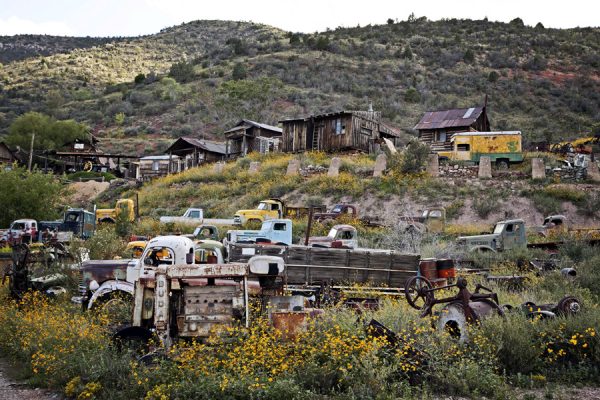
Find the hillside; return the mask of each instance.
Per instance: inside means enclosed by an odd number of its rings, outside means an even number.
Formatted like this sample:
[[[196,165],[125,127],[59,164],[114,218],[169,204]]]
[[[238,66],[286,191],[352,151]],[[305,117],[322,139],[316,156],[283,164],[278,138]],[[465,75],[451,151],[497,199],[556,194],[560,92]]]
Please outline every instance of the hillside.
[[[279,119],[343,109],[365,109],[370,101],[388,120],[409,133],[425,110],[480,104],[488,93],[492,130],[520,129],[527,141],[556,140],[586,135],[598,129],[600,110],[600,28],[580,28],[565,30],[525,27],[519,19],[507,24],[486,21],[458,20],[428,21],[424,18],[410,18],[406,21],[374,26],[343,28],[312,34],[293,34],[268,26],[244,22],[198,21],[166,29],[154,35],[135,38],[119,38],[106,43],[101,39],[63,41],[54,46],[48,37],[28,36],[1,38],[3,60],[13,60],[0,67],[0,130],[5,131],[15,117],[29,110],[41,111],[62,119],[71,118],[89,124],[102,141],[103,148],[143,154],[161,150],[171,138],[183,135],[215,136],[242,117],[275,124]],[[170,70],[173,79],[165,79]]]
[[[326,171],[332,158],[321,152],[312,152],[297,156],[306,171],[317,171],[321,166],[322,173],[311,173],[295,176],[285,176],[288,163],[293,156],[288,154],[274,154],[263,156],[253,153],[247,157],[226,164],[222,172],[217,173],[210,164],[146,183],[139,191],[140,211],[143,218],[157,221],[161,215],[180,215],[189,207],[202,207],[209,218],[232,218],[238,209],[254,208],[262,199],[279,196],[292,205],[323,204],[329,206],[342,201],[357,205],[361,215],[372,217],[394,226],[400,216],[419,215],[420,211],[435,206],[444,206],[447,210],[448,221],[464,229],[467,225],[485,231],[499,220],[510,218],[523,218],[529,226],[541,225],[545,216],[552,214],[565,214],[574,226],[600,226],[599,197],[596,186],[588,184],[555,184],[550,181],[537,183],[521,178],[484,180],[447,177],[436,179],[420,175],[403,175],[393,167],[388,174],[380,178],[372,178],[375,156],[359,155],[343,155],[339,178],[328,177]],[[97,201],[100,207],[113,205],[117,198],[134,196],[135,190],[122,187],[102,194]],[[251,161],[261,161],[260,174],[250,174],[247,169]],[[531,167],[527,160],[522,167],[524,171]],[[82,205],[90,207],[91,203]]]

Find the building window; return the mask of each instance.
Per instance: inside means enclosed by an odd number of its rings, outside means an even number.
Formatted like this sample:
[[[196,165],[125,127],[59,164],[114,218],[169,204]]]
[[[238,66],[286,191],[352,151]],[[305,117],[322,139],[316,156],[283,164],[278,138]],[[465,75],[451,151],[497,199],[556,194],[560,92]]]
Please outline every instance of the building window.
[[[155,171],[159,171],[160,167],[159,169],[159,161],[153,161],[152,164],[152,170]]]
[[[446,142],[447,136],[446,137],[446,132],[436,132],[434,138],[435,141],[438,142]]]
[[[457,151],[470,151],[470,144],[457,144]]]
[[[361,127],[361,134],[368,136],[372,136],[372,129],[364,128],[366,127]]]
[[[342,124],[342,122],[341,118],[339,118],[334,121],[335,129],[335,134],[338,135],[345,134],[345,125]]]

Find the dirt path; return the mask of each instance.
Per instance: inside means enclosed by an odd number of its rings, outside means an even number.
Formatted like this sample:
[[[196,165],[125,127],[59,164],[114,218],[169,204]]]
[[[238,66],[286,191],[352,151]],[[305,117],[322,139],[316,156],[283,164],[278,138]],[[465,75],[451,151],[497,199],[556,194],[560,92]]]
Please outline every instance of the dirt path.
[[[19,382],[12,378],[11,367],[6,361],[0,359],[0,400],[59,400],[63,397],[57,393],[53,393],[46,390],[35,388],[31,388],[24,384]]]

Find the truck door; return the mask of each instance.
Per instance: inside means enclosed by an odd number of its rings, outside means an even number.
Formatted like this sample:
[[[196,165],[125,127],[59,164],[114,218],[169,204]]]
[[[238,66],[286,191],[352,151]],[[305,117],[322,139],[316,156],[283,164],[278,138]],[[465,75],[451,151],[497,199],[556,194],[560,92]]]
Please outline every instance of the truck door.
[[[272,203],[271,206],[271,218],[280,218],[284,217],[282,215],[281,205],[278,203]]]
[[[288,227],[288,224],[284,222],[277,222],[273,224],[273,230],[267,234],[270,236],[268,238],[274,243],[280,243],[291,244],[291,233]]]
[[[512,223],[507,223],[503,236],[503,250],[509,250],[523,245],[526,243],[524,225],[518,222]]]

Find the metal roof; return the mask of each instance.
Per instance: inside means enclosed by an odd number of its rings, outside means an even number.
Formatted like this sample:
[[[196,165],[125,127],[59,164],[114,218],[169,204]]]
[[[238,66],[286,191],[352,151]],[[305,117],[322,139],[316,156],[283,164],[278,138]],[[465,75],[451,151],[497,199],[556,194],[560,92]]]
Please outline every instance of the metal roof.
[[[257,122],[250,120],[246,119],[242,119],[235,127],[224,132],[227,133],[242,129],[246,129],[252,126],[280,133],[282,133],[282,129],[281,128],[266,124]]]
[[[484,108],[482,107],[473,107],[471,108],[465,108],[445,110],[435,111],[430,111],[425,113],[417,125],[415,125],[414,129],[421,130],[446,128],[451,127],[469,127],[477,120],[482,113]]]
[[[185,142],[190,145],[210,152],[221,154],[227,154],[226,143],[216,142],[210,141],[203,139],[188,137],[179,137],[165,152],[167,153],[172,150],[173,147],[181,141]]]
[[[521,135],[521,131],[504,131],[486,132],[482,132],[476,131],[478,132],[463,132],[455,133],[453,137],[460,136],[475,136],[482,135],[486,136],[497,135]]]

